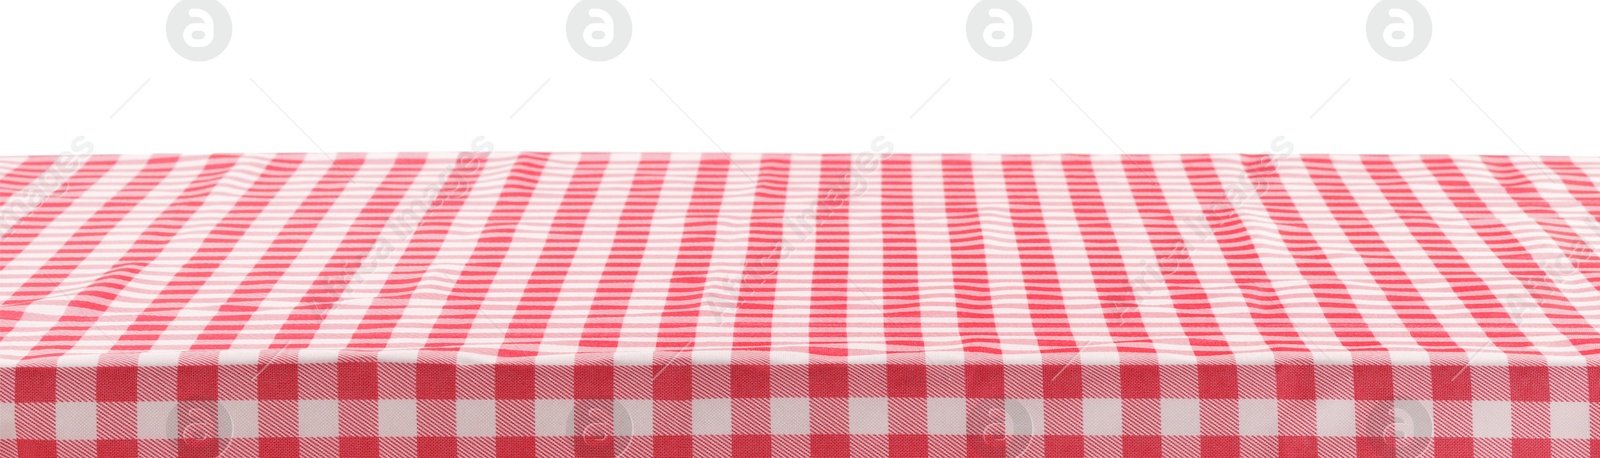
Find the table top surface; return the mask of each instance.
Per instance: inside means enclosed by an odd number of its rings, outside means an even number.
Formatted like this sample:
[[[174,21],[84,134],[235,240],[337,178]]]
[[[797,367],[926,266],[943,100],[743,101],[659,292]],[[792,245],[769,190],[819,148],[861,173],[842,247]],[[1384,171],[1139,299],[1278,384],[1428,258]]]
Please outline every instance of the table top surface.
[[[1101,356],[1176,358],[1459,358],[1481,364],[1520,358],[1584,361],[1600,353],[1600,263],[1591,247],[1600,242],[1600,161],[1559,157],[1220,155],[1151,156],[834,154],[824,155],[453,153],[380,155],[39,156],[0,159],[0,365],[128,353],[444,351],[486,358],[670,353],[792,355],[804,358],[962,357],[1043,358]]]

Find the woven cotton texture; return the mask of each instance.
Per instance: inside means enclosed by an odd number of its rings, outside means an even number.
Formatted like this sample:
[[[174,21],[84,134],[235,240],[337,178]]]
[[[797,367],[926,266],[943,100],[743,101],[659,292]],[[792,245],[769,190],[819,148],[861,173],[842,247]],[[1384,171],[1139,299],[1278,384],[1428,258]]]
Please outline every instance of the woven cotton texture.
[[[519,154],[113,156],[0,158],[0,456],[1198,456],[1588,456],[1600,454],[1600,279],[1600,161],[1553,157],[897,155]]]

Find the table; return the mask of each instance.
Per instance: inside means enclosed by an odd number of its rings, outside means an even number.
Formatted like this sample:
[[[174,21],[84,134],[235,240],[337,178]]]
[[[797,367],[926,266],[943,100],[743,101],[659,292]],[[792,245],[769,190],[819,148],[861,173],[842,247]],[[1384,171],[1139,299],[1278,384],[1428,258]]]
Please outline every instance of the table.
[[[1235,155],[1134,156],[898,154],[885,150],[854,154],[251,154],[0,157],[0,455],[281,456],[1274,456],[1573,456],[1600,453],[1600,265],[1592,248],[1600,239],[1600,160],[1558,157]]]

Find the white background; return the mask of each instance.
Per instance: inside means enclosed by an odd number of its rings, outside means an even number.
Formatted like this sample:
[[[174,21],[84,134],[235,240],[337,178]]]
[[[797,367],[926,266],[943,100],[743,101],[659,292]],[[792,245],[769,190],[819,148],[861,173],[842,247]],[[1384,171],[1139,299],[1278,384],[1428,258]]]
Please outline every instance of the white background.
[[[1599,113],[1600,2],[1508,2],[1423,0],[1434,24],[1430,46],[1406,63],[1383,60],[1371,49],[1364,33],[1373,2],[1024,1],[1034,25],[1032,42],[1018,58],[1001,63],[981,59],[966,42],[965,21],[976,1],[829,1],[793,2],[623,0],[633,22],[633,40],[618,58],[595,63],[577,56],[565,38],[566,17],[576,1],[524,2],[224,1],[234,26],[231,42],[218,58],[200,63],[182,59],[167,43],[164,27],[174,2],[3,2],[0,12],[0,155],[57,154],[84,135],[100,154],[320,151],[332,152],[463,151],[481,135],[499,151],[862,152],[880,135],[894,143],[896,152],[1056,153],[1262,153],[1281,135],[1301,153],[1594,155]]]

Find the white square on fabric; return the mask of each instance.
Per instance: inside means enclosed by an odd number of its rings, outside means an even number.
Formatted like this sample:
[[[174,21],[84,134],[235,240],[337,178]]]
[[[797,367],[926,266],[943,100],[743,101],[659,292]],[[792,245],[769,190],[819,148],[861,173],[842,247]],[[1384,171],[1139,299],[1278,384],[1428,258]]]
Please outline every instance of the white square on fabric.
[[[1241,436],[1274,436],[1278,434],[1277,413],[1278,401],[1270,399],[1240,399],[1238,416],[1239,422],[1239,432]]]
[[[409,399],[388,400],[378,400],[379,432],[380,436],[387,437],[415,437],[417,433],[416,417],[418,408],[415,400]]]
[[[810,433],[809,398],[773,398],[769,401],[771,406],[770,421],[771,434],[778,435],[785,435],[789,434],[802,435]]]
[[[299,432],[302,437],[337,437],[339,432],[338,417],[339,404],[337,400],[300,400],[298,406]]]
[[[888,398],[849,398],[849,430],[851,434],[862,435],[873,435],[888,434]]]
[[[1589,431],[1591,426],[1589,412],[1590,404],[1581,402],[1552,402],[1550,406],[1551,414],[1550,418],[1551,430],[1551,439],[1590,439]]]
[[[697,399],[692,402],[692,432],[696,435],[731,435],[731,399],[721,398],[723,399]]]
[[[97,425],[96,416],[96,402],[57,402],[55,406],[55,431],[57,440],[91,440],[96,439],[96,429]]]
[[[927,403],[927,411],[928,433],[932,435],[959,435],[966,434],[966,403],[964,398],[928,398]]]
[[[219,425],[226,425],[231,438],[254,438],[259,437],[258,413],[258,401],[217,401],[218,409]]]
[[[1194,436],[1200,434],[1200,399],[1167,399],[1163,398],[1161,402],[1161,430],[1163,435],[1172,436]]]
[[[15,417],[15,405],[10,403],[0,403],[0,440],[8,440],[16,438]]]
[[[456,407],[456,431],[459,436],[468,437],[495,437],[496,407],[494,400],[458,400]]]
[[[536,436],[546,437],[569,436],[573,435],[571,423],[574,413],[574,401],[566,399],[541,399],[535,401],[535,411],[534,415]]]
[[[1083,399],[1083,431],[1085,435],[1121,435],[1121,411],[1122,403],[1120,399],[1108,398],[1106,399]]]
[[[620,437],[633,436],[649,436],[653,434],[653,400],[615,400],[613,404],[613,434]]]
[[[1512,410],[1510,401],[1472,401],[1473,433],[1476,438],[1512,438]]]
[[[169,429],[168,421],[177,407],[177,402],[137,402],[137,430],[139,439],[172,439],[176,437],[173,431]]]
[[[1354,400],[1333,399],[1318,399],[1316,404],[1317,434],[1322,437],[1356,436],[1355,405]]]

